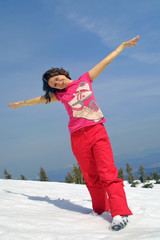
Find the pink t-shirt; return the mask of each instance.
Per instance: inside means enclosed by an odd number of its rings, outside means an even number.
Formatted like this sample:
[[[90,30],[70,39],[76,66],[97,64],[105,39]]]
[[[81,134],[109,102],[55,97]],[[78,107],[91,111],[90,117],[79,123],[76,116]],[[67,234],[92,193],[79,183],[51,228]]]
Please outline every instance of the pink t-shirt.
[[[80,77],[80,78],[70,83],[67,88],[66,87],[64,91],[55,93],[56,98],[63,103],[68,113],[69,117],[69,125],[68,123],[69,132],[72,133],[83,127],[94,125],[100,123],[106,122],[106,121],[100,109],[96,103],[93,93],[91,82],[91,80],[88,72],[84,74]]]

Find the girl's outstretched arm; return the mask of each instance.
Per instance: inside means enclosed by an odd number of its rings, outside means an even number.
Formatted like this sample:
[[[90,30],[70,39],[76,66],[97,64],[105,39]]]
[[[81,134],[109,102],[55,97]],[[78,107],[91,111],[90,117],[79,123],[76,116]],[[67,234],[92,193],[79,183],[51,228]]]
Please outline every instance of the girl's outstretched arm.
[[[89,74],[92,81],[104,70],[107,65],[111,62],[122,52],[125,47],[128,47],[137,46],[137,42],[139,38],[139,35],[129,41],[125,42],[124,42],[115,50],[111,53],[104,59],[89,71]]]
[[[48,102],[45,97],[46,96],[42,96],[34,98],[28,100],[22,101],[17,102],[8,104],[9,107],[13,107],[14,109],[14,110],[22,106],[29,106],[38,104],[43,103],[48,103]],[[58,100],[52,92],[50,95],[51,101],[49,102],[54,102],[58,101]]]

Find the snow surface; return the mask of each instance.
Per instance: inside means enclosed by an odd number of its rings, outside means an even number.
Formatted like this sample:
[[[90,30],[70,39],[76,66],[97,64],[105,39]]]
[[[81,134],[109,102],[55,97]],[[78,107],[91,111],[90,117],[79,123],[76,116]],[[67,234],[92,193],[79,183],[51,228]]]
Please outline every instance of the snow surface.
[[[112,232],[108,229],[112,219],[109,213],[104,213],[100,215],[93,214],[90,197],[86,188],[84,185],[69,184],[52,182],[43,182],[12,180],[0,180],[0,235],[0,240],[86,240],[102,240],[106,239],[111,240],[143,240],[160,240],[160,185],[154,185],[154,189],[145,189],[140,186],[136,188],[131,188],[127,182],[125,182],[125,189],[129,205],[134,215],[129,217],[129,223],[126,228],[118,232]]]

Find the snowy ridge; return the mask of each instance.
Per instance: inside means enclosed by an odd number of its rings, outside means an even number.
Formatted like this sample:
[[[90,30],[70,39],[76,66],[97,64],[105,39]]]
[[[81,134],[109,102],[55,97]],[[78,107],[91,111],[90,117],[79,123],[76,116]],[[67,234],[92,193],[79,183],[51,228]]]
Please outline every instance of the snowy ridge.
[[[137,188],[131,188],[127,182],[125,182],[125,189],[129,205],[134,215],[129,218],[129,223],[126,228],[118,232],[112,232],[108,229],[112,219],[109,213],[104,213],[100,216],[93,213],[91,203],[90,197],[86,188],[84,185],[80,185],[51,182],[41,182],[13,180],[0,180],[0,196],[1,200],[0,211],[0,239],[3,240],[82,240],[101,240],[105,239],[116,240],[116,239],[123,240],[159,240],[160,238],[160,185],[154,185],[154,189],[148,189],[140,188],[140,184]]]

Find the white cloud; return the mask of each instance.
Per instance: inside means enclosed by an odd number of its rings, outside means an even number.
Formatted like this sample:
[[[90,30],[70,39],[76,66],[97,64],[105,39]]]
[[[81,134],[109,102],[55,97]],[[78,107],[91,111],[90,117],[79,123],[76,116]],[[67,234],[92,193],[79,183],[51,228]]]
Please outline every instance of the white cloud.
[[[126,34],[124,29],[123,28],[119,29],[117,26],[113,26],[113,24],[106,20],[96,20],[91,17],[80,16],[79,14],[73,13],[67,16],[68,19],[72,21],[77,25],[84,30],[86,30],[93,34],[97,35],[104,44],[109,47],[114,47],[124,41],[124,39],[123,39]],[[142,62],[150,64],[159,63],[160,61],[160,53],[153,53],[155,52],[147,53],[143,52],[138,52],[131,55],[129,56],[140,62]],[[127,38],[129,36],[126,36],[126,40]]]
[[[139,152],[142,152],[146,150],[146,147],[142,146],[144,147],[139,148]]]
[[[145,88],[140,91],[137,91],[137,97],[149,97],[160,96],[160,86],[156,86],[158,87],[154,86],[153,87],[151,86],[152,87],[146,86],[146,90]]]
[[[155,53],[151,52],[153,53],[136,53],[131,55],[130,57],[131,57],[138,61],[147,63],[149,64],[160,63],[160,53]]]
[[[94,89],[97,91],[95,95],[99,98],[99,102],[103,103],[103,99],[99,96],[107,96],[107,99],[113,99],[109,102],[106,102],[104,106],[104,107],[107,106],[107,109],[111,109],[114,107],[118,108],[122,103],[127,105],[134,100],[134,102],[138,102],[139,101],[144,100],[144,102],[149,101],[151,105],[156,103],[157,104],[159,103],[155,102],[155,97],[159,97],[160,96],[160,92],[159,79],[152,79],[149,77],[132,77],[126,76],[126,78],[121,78],[117,77],[111,78],[110,76],[109,81],[104,81],[103,79],[107,79],[107,75],[104,74],[104,77],[96,82],[95,83]],[[150,107],[148,111],[151,111]],[[147,105],[143,107],[147,107]]]
[[[111,47],[115,47],[117,43],[118,45],[120,41],[120,39],[119,41],[121,35],[119,29],[116,28],[118,27],[114,27],[107,19],[98,19],[98,20],[90,16],[83,16],[75,12],[73,13],[71,13],[67,14],[67,18],[82,29],[91,33],[93,33],[98,36],[103,43],[107,46]],[[120,37],[117,37],[118,36]]]
[[[100,16],[96,17],[92,14],[88,12],[87,15],[80,10],[77,10],[77,5],[71,1],[72,4],[68,5],[70,6],[65,5],[65,9],[63,9],[64,16],[75,25],[79,27],[83,30],[94,34],[99,37],[99,38],[105,45],[109,47],[114,48],[120,44],[121,42],[126,41],[133,37],[135,31],[130,28],[132,23],[129,15],[125,14],[125,18],[121,15],[117,15],[116,21],[114,18],[110,19],[107,14],[104,16]],[[140,38],[138,51],[133,54],[127,56],[135,59],[136,61],[150,64],[159,63],[160,61],[160,53],[152,52],[148,53],[148,45],[150,40],[153,39],[159,40],[159,34],[154,30],[143,34],[143,39]],[[145,14],[148,14],[149,9],[147,6]],[[143,8],[140,10],[144,10],[144,6]],[[62,7],[61,10],[62,12]],[[147,48],[147,53],[146,51]],[[121,53],[124,54],[126,53]]]

